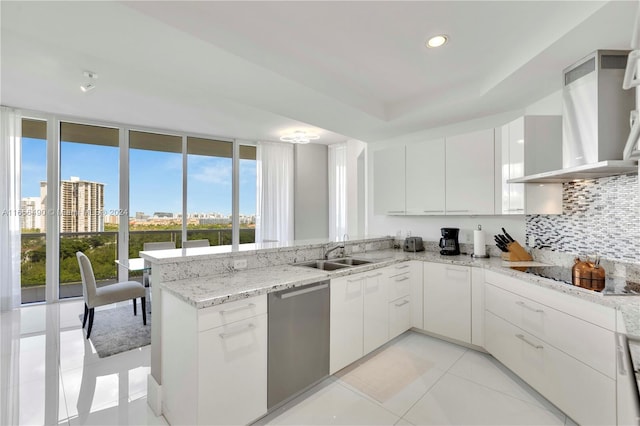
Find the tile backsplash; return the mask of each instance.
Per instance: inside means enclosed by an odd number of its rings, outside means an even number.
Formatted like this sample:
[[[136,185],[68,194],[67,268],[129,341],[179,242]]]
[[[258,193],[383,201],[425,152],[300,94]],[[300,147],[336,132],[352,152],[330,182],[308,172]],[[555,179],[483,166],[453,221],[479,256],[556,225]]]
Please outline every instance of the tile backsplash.
[[[566,183],[563,184],[563,215],[526,215],[526,232],[527,240],[533,248],[547,248],[553,251],[576,254],[580,256],[598,254],[604,258],[626,262],[640,263],[640,197],[638,185],[638,175],[632,174]]]

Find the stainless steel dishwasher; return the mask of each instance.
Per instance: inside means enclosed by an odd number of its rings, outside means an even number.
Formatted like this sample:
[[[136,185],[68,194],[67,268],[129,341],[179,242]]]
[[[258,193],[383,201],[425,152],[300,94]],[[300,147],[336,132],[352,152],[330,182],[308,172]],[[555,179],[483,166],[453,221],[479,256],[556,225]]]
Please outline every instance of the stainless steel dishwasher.
[[[329,375],[329,345],[330,303],[329,280],[291,289],[270,293],[268,299],[268,384],[267,405],[270,410],[310,387]]]

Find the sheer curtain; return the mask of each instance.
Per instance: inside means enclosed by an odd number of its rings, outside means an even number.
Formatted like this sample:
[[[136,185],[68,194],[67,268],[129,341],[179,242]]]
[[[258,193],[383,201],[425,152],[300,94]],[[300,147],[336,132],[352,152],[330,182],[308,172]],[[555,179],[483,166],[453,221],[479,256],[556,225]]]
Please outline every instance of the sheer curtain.
[[[294,237],[294,207],[293,203],[294,191],[293,177],[294,169],[293,144],[258,142],[256,155],[257,163],[257,211],[255,237],[256,243],[267,242],[285,242],[292,241]]]
[[[346,143],[329,145],[328,162],[329,190],[329,238],[334,241],[338,240],[342,240],[347,232],[347,207],[346,184],[347,148]]]
[[[20,272],[21,234],[18,212],[20,208],[20,199],[21,131],[21,112],[5,107],[1,107],[0,112],[0,311],[5,311],[18,307],[21,301]]]

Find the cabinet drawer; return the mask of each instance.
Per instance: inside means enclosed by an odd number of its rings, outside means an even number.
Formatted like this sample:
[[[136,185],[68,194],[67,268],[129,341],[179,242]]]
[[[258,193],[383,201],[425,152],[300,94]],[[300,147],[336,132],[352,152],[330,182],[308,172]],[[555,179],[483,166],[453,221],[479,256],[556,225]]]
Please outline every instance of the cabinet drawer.
[[[255,316],[260,314],[267,313],[267,295],[261,295],[254,297],[214,306],[209,308],[201,309],[198,312],[198,331],[203,331]]]
[[[616,332],[615,310],[609,307],[564,294],[561,291],[572,286],[559,283],[553,283],[560,288],[557,290],[545,288],[530,282],[511,276],[495,272],[490,270],[485,270],[485,281],[495,286],[530,299],[563,312],[611,331]],[[588,290],[577,289],[580,291],[586,291]]]
[[[200,397],[198,407],[198,424],[248,424],[267,413],[267,315],[263,314],[200,333],[198,390]]]
[[[412,283],[411,278],[412,278],[410,270],[404,270],[404,272],[400,272],[392,271],[395,273],[391,273],[387,280],[388,294],[388,301],[392,301],[400,297],[407,296],[411,293],[411,285]]]
[[[486,349],[496,358],[508,367],[579,424],[592,424],[611,425],[616,423],[615,381],[541,340],[486,310],[485,323],[485,335]]]
[[[487,310],[511,323],[525,331],[550,344],[610,377],[615,379],[615,336],[612,332],[532,300],[487,284],[485,290],[485,305]]]
[[[411,328],[411,297],[402,297],[389,303],[389,340],[401,334],[410,328]]]

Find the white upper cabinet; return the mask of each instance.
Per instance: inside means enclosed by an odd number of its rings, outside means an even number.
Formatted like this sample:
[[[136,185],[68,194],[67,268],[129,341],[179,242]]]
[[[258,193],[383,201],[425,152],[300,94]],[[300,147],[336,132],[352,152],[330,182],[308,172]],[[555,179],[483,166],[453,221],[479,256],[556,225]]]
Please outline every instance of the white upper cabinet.
[[[450,215],[494,215],[494,209],[494,129],[484,130],[446,138],[446,167],[446,213]]]
[[[561,150],[562,124],[561,116],[523,116],[497,129],[496,151],[500,153],[501,170],[496,170],[497,179],[501,180],[501,191],[497,199],[496,208],[500,208],[502,214],[562,214],[561,192],[562,188],[561,184],[509,184],[507,180],[562,168],[562,154]]]
[[[442,138],[421,143],[407,145],[406,150],[406,215],[443,215],[445,211],[445,139]]]
[[[398,146],[376,151],[373,153],[374,195],[374,214],[389,215],[405,215],[405,146]]]

